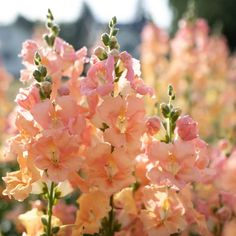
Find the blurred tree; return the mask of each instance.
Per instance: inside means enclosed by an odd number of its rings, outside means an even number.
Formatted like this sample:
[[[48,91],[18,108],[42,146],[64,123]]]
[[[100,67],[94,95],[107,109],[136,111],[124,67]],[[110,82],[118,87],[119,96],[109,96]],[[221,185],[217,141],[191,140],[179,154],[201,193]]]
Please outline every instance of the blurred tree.
[[[236,0],[216,0],[212,1],[200,0],[195,0],[196,13],[198,17],[202,17],[206,19],[211,27],[216,28],[222,25],[222,32],[226,37],[230,46],[231,50],[236,50],[236,26],[235,22]],[[172,28],[171,30],[173,34],[176,31],[179,19],[183,16],[187,9],[188,4],[190,0],[169,0],[169,4],[172,10],[173,14]]]

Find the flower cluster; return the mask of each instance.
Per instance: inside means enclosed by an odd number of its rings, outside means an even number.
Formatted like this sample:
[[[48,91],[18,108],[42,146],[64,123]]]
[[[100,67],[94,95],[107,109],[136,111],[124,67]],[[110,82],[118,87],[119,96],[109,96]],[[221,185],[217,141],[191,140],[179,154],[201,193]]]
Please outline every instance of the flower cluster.
[[[18,217],[25,230],[24,235],[33,236],[77,236],[127,236],[184,235],[197,233],[201,235],[212,235],[215,229],[207,225],[216,215],[204,212],[201,204],[207,204],[212,201],[213,194],[202,198],[203,189],[210,185],[217,193],[231,191],[233,185],[234,158],[213,161],[214,157],[219,156],[217,151],[209,150],[208,145],[199,136],[198,123],[188,115],[181,116],[181,110],[174,105],[175,96],[172,85],[168,87],[168,102],[160,105],[160,114],[148,117],[145,107],[145,98],[155,99],[153,90],[145,84],[141,77],[140,63],[127,52],[121,51],[117,38],[118,29],[115,16],[109,23],[109,32],[101,35],[102,46],[95,48],[92,56],[88,58],[86,48],[77,50],[58,36],[59,28],[54,22],[52,13],[48,11],[47,22],[48,34],[44,34],[44,42],[26,41],[23,45],[21,55],[25,69],[21,71],[21,81],[28,84],[28,88],[21,88],[16,98],[17,112],[15,123],[18,133],[8,141],[8,149],[6,154],[15,157],[19,165],[19,170],[8,172],[3,179],[7,185],[2,194],[23,202],[31,194],[38,194],[40,201],[34,202],[31,210]],[[228,208],[220,205],[215,212],[221,217],[228,217]],[[65,203],[64,196],[72,196],[76,191],[79,195],[76,202]],[[226,230],[231,230],[236,221],[227,221]],[[223,170],[217,183],[212,182],[219,173]]]
[[[179,28],[173,37],[168,37],[167,33],[159,28],[153,23],[148,23],[144,28],[142,33],[141,54],[141,59],[144,80],[155,89],[158,97],[158,102],[165,97],[164,89],[168,84],[172,84],[178,94],[177,102],[182,107],[184,112],[189,114],[195,119],[199,121],[199,128],[202,135],[209,140],[216,141],[218,137],[229,136],[233,136],[232,129],[235,125],[235,110],[232,106],[235,102],[235,96],[233,91],[235,90],[235,72],[234,68],[235,58],[229,54],[229,50],[226,43],[226,39],[217,31],[210,34],[210,28],[205,20],[188,14],[185,18],[181,19],[179,23]],[[154,112],[151,108],[149,112]],[[208,115],[204,115],[207,110]]]

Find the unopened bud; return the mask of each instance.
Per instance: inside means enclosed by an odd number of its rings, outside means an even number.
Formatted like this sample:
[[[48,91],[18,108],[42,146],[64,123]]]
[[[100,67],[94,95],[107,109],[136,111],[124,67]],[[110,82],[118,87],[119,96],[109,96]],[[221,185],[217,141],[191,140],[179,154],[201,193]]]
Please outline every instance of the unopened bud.
[[[114,28],[112,31],[112,36],[116,36],[119,30],[118,28]]]
[[[47,217],[46,216],[42,216],[41,219],[41,221],[43,225],[47,225],[48,223]]]
[[[161,112],[165,118],[169,117],[170,109],[169,107],[166,103],[162,103],[160,104]]]
[[[110,39],[110,44],[109,45],[111,49],[119,49],[120,46],[119,46],[117,38],[114,36],[113,35]]]
[[[52,90],[52,84],[50,82],[46,81],[45,81],[41,83],[41,92],[44,96],[44,98],[49,98]]]
[[[100,47],[96,47],[94,51],[94,54],[101,60],[105,60],[107,57],[107,53],[105,49],[106,48]]]
[[[44,77],[47,75],[47,71],[46,67],[41,65],[41,66],[38,67],[38,70],[43,78]]]
[[[171,112],[170,116],[171,116],[173,122],[174,122],[178,119],[181,114],[181,112],[182,112],[180,108],[174,108]]]
[[[107,33],[103,33],[101,36],[102,41],[106,47],[107,45],[108,47],[110,39],[108,34]]]
[[[153,135],[157,133],[157,131],[158,133],[161,127],[161,122],[159,118],[157,117],[150,117],[146,122],[147,132],[148,134]]]
[[[168,95],[171,96],[173,95],[173,87],[174,86],[170,85],[168,87]]]
[[[36,69],[33,73],[33,76],[36,81],[41,82],[42,81],[42,77],[40,72],[37,70]]]
[[[112,22],[114,26],[117,22],[117,19],[115,15],[113,18],[112,16]]]
[[[52,228],[52,232],[53,234],[57,234],[59,232],[60,228],[59,226],[56,226]]]

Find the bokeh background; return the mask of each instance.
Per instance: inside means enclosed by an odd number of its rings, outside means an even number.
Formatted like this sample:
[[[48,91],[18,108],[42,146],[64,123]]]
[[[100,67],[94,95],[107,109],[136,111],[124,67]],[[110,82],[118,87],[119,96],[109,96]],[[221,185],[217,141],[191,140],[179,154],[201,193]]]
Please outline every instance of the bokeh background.
[[[6,69],[16,77],[18,77],[21,66],[20,58],[17,56],[20,52],[23,41],[36,35],[44,25],[45,16],[48,8],[50,8],[54,14],[56,21],[61,25],[61,37],[70,43],[76,48],[86,45],[89,48],[93,46],[96,39],[99,40],[100,33],[103,32],[106,24],[112,16],[116,15],[118,19],[120,31],[119,38],[122,49],[126,50],[136,57],[140,55],[139,48],[141,31],[144,26],[149,20],[153,20],[158,26],[165,29],[173,34],[177,29],[178,21],[183,15],[187,8],[188,0],[121,0],[117,1],[113,0],[46,0],[34,1],[24,0],[18,1],[14,0],[2,1],[0,12],[0,57],[1,63],[5,65]],[[207,19],[211,27],[216,30],[220,30],[227,38],[231,50],[235,50],[236,40],[235,13],[236,7],[235,0],[217,0],[213,1],[195,0],[196,10],[196,14],[200,17]]]

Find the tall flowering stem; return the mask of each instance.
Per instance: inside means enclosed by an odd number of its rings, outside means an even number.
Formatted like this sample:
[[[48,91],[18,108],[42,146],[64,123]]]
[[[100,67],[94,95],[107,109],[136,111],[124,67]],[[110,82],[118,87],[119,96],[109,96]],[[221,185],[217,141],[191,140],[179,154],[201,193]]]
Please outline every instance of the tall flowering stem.
[[[181,113],[181,111],[179,108],[175,108],[172,104],[172,102],[175,98],[175,95],[173,91],[173,87],[170,85],[169,84],[168,91],[169,100],[168,104],[164,103],[161,104],[161,110],[163,117],[164,115],[165,120],[163,123],[164,126],[166,130],[166,136],[164,141],[167,143],[169,143],[173,142],[174,135],[174,131],[176,126],[176,122]]]

